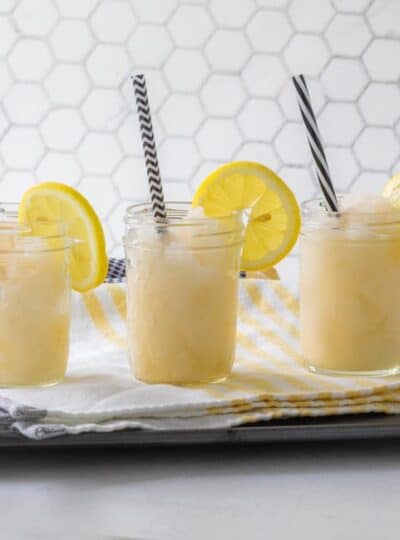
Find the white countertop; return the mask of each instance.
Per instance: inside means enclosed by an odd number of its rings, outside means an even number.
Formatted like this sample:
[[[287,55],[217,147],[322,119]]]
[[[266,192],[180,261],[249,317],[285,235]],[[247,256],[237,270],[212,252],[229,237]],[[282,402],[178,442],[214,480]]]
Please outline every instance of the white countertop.
[[[293,539],[389,539],[398,537],[400,489],[400,441],[384,441],[379,443],[363,442],[352,443],[294,444],[287,446],[256,446],[244,448],[149,449],[145,450],[124,449],[106,450],[0,451],[0,501],[2,538],[11,540],[68,538],[72,540],[89,539],[149,539],[222,540]]]

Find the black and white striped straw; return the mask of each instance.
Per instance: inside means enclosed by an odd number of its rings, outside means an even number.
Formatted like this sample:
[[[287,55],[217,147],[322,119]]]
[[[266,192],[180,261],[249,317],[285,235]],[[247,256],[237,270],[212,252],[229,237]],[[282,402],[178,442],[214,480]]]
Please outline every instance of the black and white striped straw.
[[[144,154],[148,180],[152,207],[154,218],[159,221],[167,221],[167,214],[163,191],[162,182],[159,167],[155,141],[150,110],[145,78],[144,74],[136,74],[132,79],[135,94],[138,117]]]
[[[329,210],[335,212],[339,212],[339,208],[336,194],[332,182],[326,157],[323,147],[321,137],[314,112],[312,108],[309,91],[303,75],[301,74],[291,77],[297,94],[297,98],[301,114],[306,128],[308,141],[314,161],[318,181]]]

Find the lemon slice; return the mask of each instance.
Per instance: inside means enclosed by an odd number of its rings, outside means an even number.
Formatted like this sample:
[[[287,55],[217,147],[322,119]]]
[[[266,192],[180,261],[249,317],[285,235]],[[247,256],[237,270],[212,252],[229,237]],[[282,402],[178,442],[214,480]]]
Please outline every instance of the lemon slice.
[[[382,192],[382,196],[388,199],[395,207],[400,208],[400,174],[396,174],[386,183]]]
[[[77,291],[82,292],[95,288],[103,282],[107,273],[108,263],[106,254],[104,233],[99,218],[90,204],[79,192],[69,186],[53,182],[49,182],[36,185],[26,191],[19,206],[19,217],[21,221],[29,223],[34,233],[38,233],[38,224],[35,232],[35,223],[39,224],[45,221],[65,223],[67,229],[66,232],[69,237],[77,241],[72,245],[70,267],[72,288]]]
[[[210,217],[219,217],[229,215],[236,210],[248,210],[247,214],[248,218],[244,236],[241,265],[242,270],[261,270],[274,265],[286,256],[292,249],[298,237],[300,229],[300,209],[293,193],[280,177],[268,168],[257,162],[235,162],[219,167],[204,180],[194,195],[193,206],[199,206],[203,207],[205,214]]]

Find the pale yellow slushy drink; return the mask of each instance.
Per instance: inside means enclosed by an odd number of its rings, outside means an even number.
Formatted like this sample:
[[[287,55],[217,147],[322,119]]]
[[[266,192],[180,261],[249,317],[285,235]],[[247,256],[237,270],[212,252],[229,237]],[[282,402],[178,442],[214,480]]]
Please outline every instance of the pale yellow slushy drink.
[[[29,236],[29,232],[15,224],[11,225],[4,222],[0,224],[0,386],[30,386],[54,384],[63,378],[67,367],[70,317],[70,287],[68,263],[69,244],[64,236],[48,238]]]
[[[397,372],[400,365],[400,211],[395,209],[387,200],[380,197],[354,198],[342,199],[340,215],[328,215],[317,200],[306,203],[303,208],[303,227],[301,239],[301,273],[300,284],[301,306],[301,347],[307,366],[313,371],[331,374],[385,375]]]
[[[128,345],[131,369],[137,379],[150,383],[191,384],[223,380],[231,371],[235,354],[239,260],[242,236],[241,215],[212,220],[204,217],[200,208],[185,216],[191,205],[181,203],[169,208],[168,225],[156,227],[149,208],[144,204],[128,209],[127,232],[125,241],[127,261],[128,304],[127,310],[128,326]]]

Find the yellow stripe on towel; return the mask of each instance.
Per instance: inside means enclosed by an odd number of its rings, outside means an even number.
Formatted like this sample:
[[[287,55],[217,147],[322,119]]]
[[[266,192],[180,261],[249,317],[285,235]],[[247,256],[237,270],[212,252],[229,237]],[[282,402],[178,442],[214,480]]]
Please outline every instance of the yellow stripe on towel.
[[[126,300],[126,294],[124,290],[120,285],[116,284],[108,284],[107,288],[114,304],[114,305],[122,320],[126,320],[127,307]]]
[[[263,294],[257,283],[249,282],[246,287],[247,292],[253,303],[255,305],[269,318],[278,326],[283,329],[292,337],[297,340],[299,337],[299,332],[297,327],[289,321],[282,316],[272,305],[268,303]]]
[[[257,330],[257,332],[265,338],[276,347],[282,351],[288,358],[302,366],[304,365],[304,360],[298,352],[282,338],[277,334],[271,330],[264,327],[257,319],[250,315],[246,306],[241,305],[239,308],[239,319],[246,324],[251,326]]]
[[[288,311],[289,311],[297,318],[299,317],[300,311],[299,301],[287,288],[283,286],[281,282],[270,281],[269,284],[271,288],[275,293],[281,301]]]
[[[115,331],[110,322],[105,311],[102,306],[100,301],[95,292],[88,292],[81,295],[86,308],[94,324],[100,333],[110,341],[121,348],[125,348],[125,340]]]

